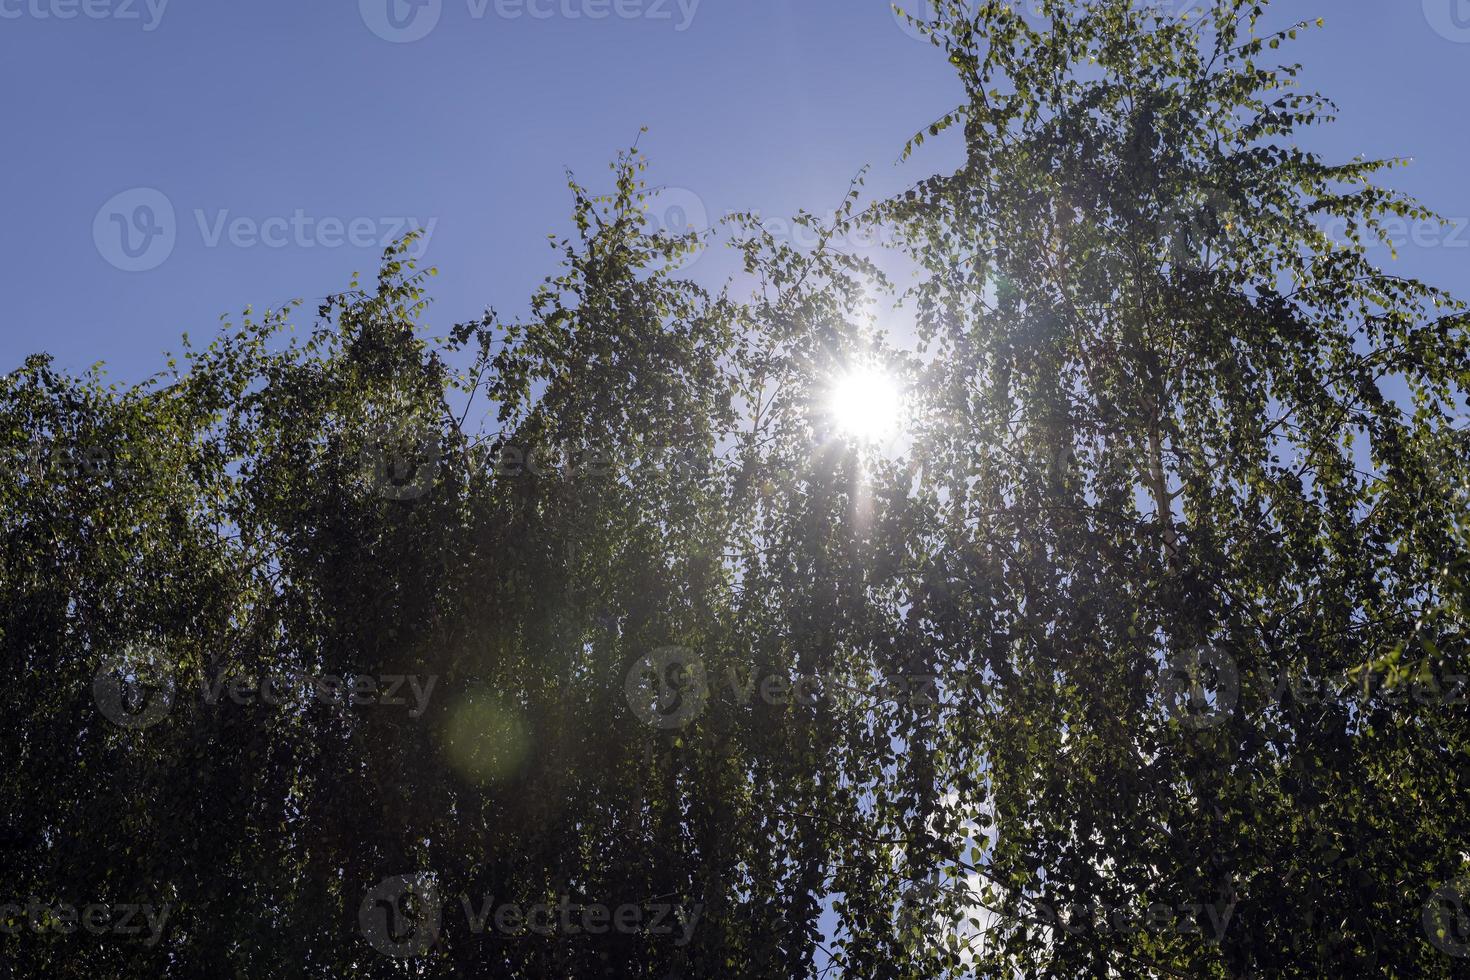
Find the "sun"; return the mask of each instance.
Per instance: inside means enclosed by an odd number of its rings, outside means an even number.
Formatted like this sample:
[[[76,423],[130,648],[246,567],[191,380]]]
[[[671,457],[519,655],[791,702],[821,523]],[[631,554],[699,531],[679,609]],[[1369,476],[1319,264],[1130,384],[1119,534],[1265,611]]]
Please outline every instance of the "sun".
[[[840,433],[854,442],[871,443],[883,440],[895,434],[900,426],[901,406],[898,388],[890,376],[876,366],[864,366],[851,369],[836,378],[831,388],[828,405],[833,422]]]

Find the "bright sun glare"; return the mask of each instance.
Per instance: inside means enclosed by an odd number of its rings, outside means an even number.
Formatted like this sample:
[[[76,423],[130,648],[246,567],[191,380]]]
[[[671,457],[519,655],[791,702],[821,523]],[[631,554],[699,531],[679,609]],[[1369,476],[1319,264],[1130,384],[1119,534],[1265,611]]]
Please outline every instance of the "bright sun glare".
[[[851,439],[861,442],[873,442],[881,440],[895,433],[900,425],[900,401],[898,389],[890,377],[877,367],[861,367],[849,371],[838,378],[832,388],[829,405],[833,420],[841,433]]]

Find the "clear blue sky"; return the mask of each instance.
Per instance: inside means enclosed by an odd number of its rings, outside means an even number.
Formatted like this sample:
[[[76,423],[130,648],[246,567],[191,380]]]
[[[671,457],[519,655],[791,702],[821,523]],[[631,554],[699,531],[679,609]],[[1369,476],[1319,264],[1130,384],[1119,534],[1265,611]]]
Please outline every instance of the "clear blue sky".
[[[953,147],[937,146],[901,169],[893,164],[906,137],[958,101],[958,88],[941,56],[900,29],[884,0],[400,0],[391,21],[385,0],[0,0],[0,67],[6,179],[0,185],[0,277],[6,307],[0,369],[11,370],[28,353],[43,349],[74,370],[104,359],[119,379],[136,380],[156,370],[184,330],[202,342],[224,313],[340,290],[354,271],[375,268],[380,238],[409,218],[434,226],[424,260],[440,268],[432,325],[442,328],[491,306],[516,312],[554,261],[544,235],[566,225],[565,167],[594,184],[606,179],[606,162],[644,126],[654,181],[689,189],[713,215],[748,207],[773,215],[835,206],[852,174],[871,163],[874,190],[891,189],[954,161]],[[1470,109],[1470,0],[1278,0],[1277,17],[1327,17],[1291,54],[1308,63],[1308,81],[1339,101],[1343,121],[1310,137],[1311,144],[1334,155],[1403,154],[1417,162],[1389,179],[1448,216],[1470,217]],[[1396,268],[1470,294],[1470,227],[1454,238],[1406,243]],[[157,198],[137,189],[155,189],[173,210],[172,238],[143,235],[168,223]],[[127,257],[117,220],[125,223],[139,256]],[[433,23],[424,38],[401,41]]]

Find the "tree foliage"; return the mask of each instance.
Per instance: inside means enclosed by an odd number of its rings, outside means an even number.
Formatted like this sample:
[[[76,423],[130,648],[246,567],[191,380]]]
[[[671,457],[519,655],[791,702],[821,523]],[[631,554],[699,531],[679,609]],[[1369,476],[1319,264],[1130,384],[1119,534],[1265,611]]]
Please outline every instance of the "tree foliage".
[[[1271,53],[1309,24],[1266,33],[1263,4],[1229,0],[1194,18],[1168,17],[1121,0],[942,3],[925,27],[958,74],[965,101],[917,137],[963,139],[964,166],[865,207],[858,186],[803,249],[743,214],[722,227],[745,270],[717,292],[680,270],[701,240],[652,227],[642,159],[619,156],[607,195],[570,180],[574,221],[554,244],[561,265],[515,319],[490,312],[435,339],[425,327],[428,274],[392,248],[376,280],[328,299],[300,338],[297,307],[250,314],[133,388],[61,373],[39,355],[0,382],[0,603],[0,671],[12,705],[0,732],[2,955],[23,976],[995,976],[1463,976],[1467,765],[1468,434],[1452,424],[1470,389],[1465,307],[1443,291],[1377,269],[1365,255],[1390,216],[1431,217],[1421,206],[1371,182],[1394,161],[1326,162],[1297,145],[1297,132],[1332,116]],[[906,390],[907,439],[892,453],[844,437],[824,406],[834,376],[880,363]],[[869,304],[891,289],[877,267],[837,243],[874,225],[893,231],[917,278],[906,294],[920,344],[903,352],[875,328]],[[64,932],[26,906],[145,903],[170,910],[156,943]],[[487,908],[638,907],[640,927],[532,930],[485,925]],[[645,916],[673,907],[661,932]]]

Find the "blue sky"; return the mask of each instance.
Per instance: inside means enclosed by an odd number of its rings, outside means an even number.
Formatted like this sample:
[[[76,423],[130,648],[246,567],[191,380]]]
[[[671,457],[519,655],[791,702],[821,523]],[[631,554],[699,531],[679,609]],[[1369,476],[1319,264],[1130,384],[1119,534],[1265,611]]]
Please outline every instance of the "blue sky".
[[[0,265],[6,308],[0,367],[9,371],[31,352],[46,350],[70,370],[103,360],[118,379],[135,381],[159,369],[183,331],[202,342],[223,314],[341,290],[354,270],[373,270],[383,238],[411,225],[431,228],[424,262],[439,267],[432,324],[442,328],[492,306],[515,313],[556,260],[544,237],[567,222],[566,167],[594,186],[606,179],[606,163],[645,126],[652,178],[714,216],[742,207],[774,215],[833,208],[858,169],[869,164],[874,192],[896,188],[954,162],[954,146],[935,145],[901,168],[894,163],[905,138],[958,101],[957,85],[942,57],[901,29],[884,0],[411,0],[394,0],[399,17],[390,20],[387,0],[0,0],[0,77],[7,180],[0,184]],[[1343,121],[1309,136],[1308,143],[1334,156],[1399,154],[1416,160],[1387,179],[1460,223],[1460,231],[1408,233],[1396,269],[1470,294],[1470,131],[1464,99],[1470,77],[1470,0],[1277,0],[1276,17],[1328,18],[1290,53],[1308,64],[1307,80],[1339,101]],[[137,256],[121,248],[126,229]]]

